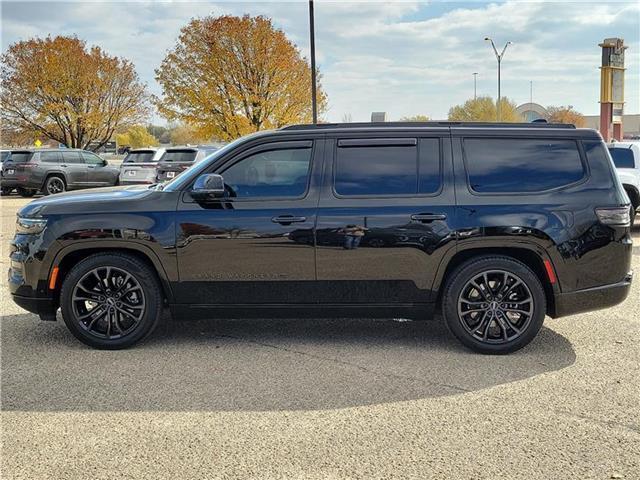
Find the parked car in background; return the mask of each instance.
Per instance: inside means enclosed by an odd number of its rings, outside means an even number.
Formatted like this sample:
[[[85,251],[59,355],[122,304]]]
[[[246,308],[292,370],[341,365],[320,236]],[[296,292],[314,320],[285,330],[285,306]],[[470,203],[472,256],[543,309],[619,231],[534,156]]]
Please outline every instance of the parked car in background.
[[[180,146],[167,148],[158,163],[156,170],[156,183],[162,183],[171,180],[179,175],[188,168],[202,160],[219,149],[221,147],[214,145],[201,145],[197,146]]]
[[[608,149],[613,160],[619,178],[631,202],[633,214],[631,220],[633,226],[635,214],[640,206],[640,143],[636,142],[615,142],[608,144]]]
[[[5,160],[9,158],[10,156],[11,151],[9,150],[0,150],[0,165],[5,162]],[[8,195],[13,191],[13,187],[4,187],[4,186],[0,189],[1,195]],[[2,174],[1,166],[0,169],[0,179]]]
[[[109,165],[107,161],[92,152],[76,149],[26,149],[24,150],[12,150],[11,155],[2,165],[2,175],[0,182],[2,189],[16,189],[19,194],[24,197],[30,197],[41,191],[45,196],[79,188],[111,186],[118,184],[119,169]]]
[[[124,158],[120,167],[119,183],[122,185],[139,184],[151,184],[156,183],[156,168],[159,160],[165,152],[165,148],[151,148],[142,148],[130,150]]]
[[[72,193],[32,201],[18,212],[16,235],[11,243],[9,285],[15,303],[47,320],[55,320],[58,307],[68,328],[81,341],[96,348],[115,349],[131,346],[149,334],[159,322],[165,305],[177,320],[237,316],[428,318],[440,311],[448,328],[464,345],[483,353],[504,354],[520,349],[533,340],[547,316],[559,317],[616,305],[628,296],[632,284],[629,200],[618,179],[605,145],[598,131],[557,124],[485,124],[432,122],[426,123],[336,124],[303,125],[252,134],[232,142],[169,183],[145,189],[105,189],[99,192]]]

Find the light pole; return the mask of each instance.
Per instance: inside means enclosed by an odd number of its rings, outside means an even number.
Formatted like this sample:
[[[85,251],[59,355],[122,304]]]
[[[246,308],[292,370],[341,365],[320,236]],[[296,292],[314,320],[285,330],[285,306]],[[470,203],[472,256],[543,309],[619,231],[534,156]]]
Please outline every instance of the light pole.
[[[474,100],[476,100],[477,96],[477,78],[478,72],[475,72],[472,74],[474,78]]]
[[[499,122],[501,118],[501,72],[501,62],[507,48],[513,42],[507,42],[504,47],[501,53],[499,54],[492,39],[489,37],[485,37],[485,41],[489,41],[493,49],[497,60],[498,66],[498,88],[497,111],[497,121]]]
[[[310,33],[311,79],[312,112],[313,124],[317,124],[317,113],[316,84],[316,75],[315,52],[315,42],[314,19],[314,9],[313,0],[309,0],[309,11]]]

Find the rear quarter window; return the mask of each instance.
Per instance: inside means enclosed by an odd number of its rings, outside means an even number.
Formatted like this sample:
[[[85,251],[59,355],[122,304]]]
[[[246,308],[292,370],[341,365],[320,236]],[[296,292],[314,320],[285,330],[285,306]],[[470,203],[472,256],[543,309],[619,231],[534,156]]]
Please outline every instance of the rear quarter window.
[[[515,139],[465,138],[464,143],[464,155],[470,189],[479,193],[534,193],[570,185],[583,179],[586,173],[576,141],[556,139]]]
[[[617,168],[635,168],[635,165],[633,151],[629,148],[609,148],[609,151],[614,163]]]

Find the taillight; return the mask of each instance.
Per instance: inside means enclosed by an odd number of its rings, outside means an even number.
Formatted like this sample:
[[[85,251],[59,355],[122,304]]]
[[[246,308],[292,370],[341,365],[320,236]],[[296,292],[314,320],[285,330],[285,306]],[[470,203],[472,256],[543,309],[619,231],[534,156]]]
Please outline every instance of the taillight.
[[[24,168],[27,169],[31,168],[35,168],[37,165],[33,163],[25,163],[21,165],[23,169]]]
[[[631,208],[629,205],[624,207],[600,207],[595,209],[596,214],[600,222],[606,225],[619,226],[626,227],[631,225],[631,215],[630,217]]]

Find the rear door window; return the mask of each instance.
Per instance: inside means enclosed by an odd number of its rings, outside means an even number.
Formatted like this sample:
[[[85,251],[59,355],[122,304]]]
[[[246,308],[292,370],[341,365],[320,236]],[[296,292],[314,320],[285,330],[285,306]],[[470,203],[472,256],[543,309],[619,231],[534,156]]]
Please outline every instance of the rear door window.
[[[42,151],[44,152],[40,152],[40,162],[49,163],[57,163],[59,162],[60,156],[59,152],[50,152]]]
[[[377,139],[373,141],[352,139],[340,140],[338,144],[335,170],[334,189],[339,196],[385,196],[427,194],[436,192],[440,186],[440,143],[438,138],[406,139],[389,139],[387,146],[384,139]]]
[[[70,151],[68,152],[64,152],[62,153],[63,159],[63,163],[68,164],[82,164],[84,163],[82,158],[80,152],[76,151]]]
[[[581,159],[577,143],[572,140],[550,139],[521,139],[465,138],[464,143],[464,154],[469,183],[472,190],[479,193],[526,193],[539,192],[569,185],[579,181],[585,177],[585,169]]]
[[[196,159],[197,150],[188,149],[184,150],[174,150],[166,151],[161,158],[161,162],[192,162]]]
[[[614,163],[617,168],[635,168],[633,152],[630,148],[608,148]]]

